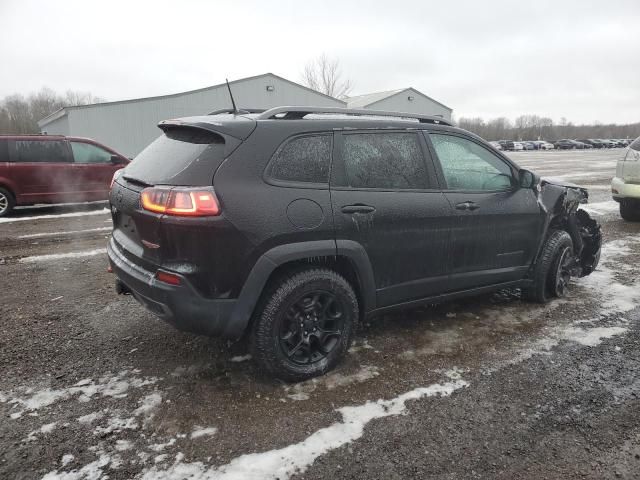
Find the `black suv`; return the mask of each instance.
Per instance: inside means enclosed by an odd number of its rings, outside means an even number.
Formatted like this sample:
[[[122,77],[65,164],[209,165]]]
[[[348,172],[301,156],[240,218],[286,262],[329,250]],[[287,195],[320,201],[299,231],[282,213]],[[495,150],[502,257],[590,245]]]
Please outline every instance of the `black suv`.
[[[138,155],[130,165],[115,176],[110,198],[114,228],[108,247],[110,267],[117,276],[117,292],[132,295],[154,313],[183,330],[232,338],[249,337],[254,359],[274,375],[286,380],[299,380],[322,374],[334,367],[350,345],[358,321],[384,312],[512,287],[521,288],[525,297],[541,303],[564,294],[570,277],[588,275],[598,264],[601,240],[599,225],[577,206],[588,198],[585,189],[546,182],[513,162],[477,136],[454,127],[441,118],[407,114],[331,108],[281,107],[259,113],[227,112],[160,122],[164,134]]]

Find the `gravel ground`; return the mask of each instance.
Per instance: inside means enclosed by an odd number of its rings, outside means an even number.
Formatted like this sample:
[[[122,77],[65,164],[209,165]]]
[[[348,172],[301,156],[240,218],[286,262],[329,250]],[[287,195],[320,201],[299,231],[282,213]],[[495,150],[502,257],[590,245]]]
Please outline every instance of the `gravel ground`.
[[[569,297],[542,307],[521,302],[518,292],[505,292],[377,318],[360,329],[355,344],[341,367],[325,377],[289,386],[262,375],[249,359],[244,345],[180,333],[152,316],[129,297],[116,297],[104,250],[110,222],[103,204],[25,208],[0,223],[0,316],[4,327],[0,332],[0,479],[49,479],[316,478],[507,478],[640,478],[640,262],[640,225],[622,222],[608,190],[620,150],[576,152],[525,152],[511,154],[523,167],[590,187],[590,211],[604,225],[605,245],[601,267],[591,276],[574,282]]]

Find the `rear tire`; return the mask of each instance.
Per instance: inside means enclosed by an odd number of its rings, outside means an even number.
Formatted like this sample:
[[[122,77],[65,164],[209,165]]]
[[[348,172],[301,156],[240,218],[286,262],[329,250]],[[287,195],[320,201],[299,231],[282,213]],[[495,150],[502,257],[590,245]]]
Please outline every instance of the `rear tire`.
[[[15,205],[15,201],[12,193],[7,190],[3,188],[0,188],[0,218],[9,215],[12,211]]]
[[[522,290],[524,299],[539,303],[546,303],[555,297],[561,297],[565,296],[570,278],[570,265],[573,258],[573,242],[567,231],[557,230],[551,232],[546,240],[534,270],[533,285]]]
[[[620,203],[620,215],[625,221],[636,222],[640,221],[640,202],[632,202],[628,200],[622,200]]]
[[[256,311],[251,336],[251,346],[252,354],[258,365],[277,378],[287,381],[300,381],[324,374],[336,366],[350,346],[359,315],[358,301],[352,287],[345,278],[330,269],[313,268],[289,274],[275,281],[267,291]]]

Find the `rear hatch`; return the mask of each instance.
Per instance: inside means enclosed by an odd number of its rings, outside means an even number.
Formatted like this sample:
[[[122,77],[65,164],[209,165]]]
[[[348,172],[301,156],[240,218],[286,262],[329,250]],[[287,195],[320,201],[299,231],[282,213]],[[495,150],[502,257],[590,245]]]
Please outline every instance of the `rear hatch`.
[[[183,246],[184,242],[193,243],[194,239],[184,237],[197,237],[202,228],[220,219],[220,217],[174,217],[142,208],[141,195],[144,190],[155,187],[168,191],[182,187],[201,187],[212,190],[214,173],[220,165],[242,142],[255,128],[254,120],[235,117],[231,127],[223,122],[201,121],[197,118],[166,121],[159,125],[164,133],[144,150],[115,178],[110,195],[113,224],[113,237],[125,256],[145,269],[153,271],[160,266],[189,274],[190,253]]]
[[[622,160],[618,163],[616,176],[624,180],[625,183],[640,184],[640,137],[633,142],[632,142],[625,153],[625,155]]]

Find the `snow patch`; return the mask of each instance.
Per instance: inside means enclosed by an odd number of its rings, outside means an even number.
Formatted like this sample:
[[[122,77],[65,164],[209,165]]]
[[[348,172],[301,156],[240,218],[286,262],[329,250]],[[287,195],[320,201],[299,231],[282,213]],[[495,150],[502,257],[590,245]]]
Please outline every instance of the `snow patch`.
[[[123,418],[116,416],[109,418],[105,426],[97,426],[94,430],[94,435],[101,437],[109,435],[113,433],[118,433],[124,430],[135,430],[139,428],[139,426],[135,418],[136,417]]]
[[[318,387],[324,386],[326,390],[332,390],[338,388],[342,388],[357,383],[362,383],[379,375],[378,367],[374,366],[363,366],[357,372],[350,374],[345,374],[334,372],[325,375],[292,385],[288,385],[284,387],[285,393],[288,398],[295,401],[303,401],[309,399],[311,393],[315,391]]]
[[[248,361],[252,359],[252,355],[250,354],[245,354],[247,355],[239,356],[235,356],[230,359],[231,362],[238,363]]]
[[[356,383],[361,383],[378,376],[379,374],[378,367],[374,366],[363,366],[360,370],[353,374],[347,375],[336,373],[327,375],[324,381],[326,385],[327,390],[332,390],[336,388],[343,387]]]
[[[216,434],[218,430],[216,427],[207,427],[207,428],[196,426],[190,435],[190,439],[195,439],[206,436],[211,436]]]
[[[158,378],[152,377],[142,378],[130,375],[135,372],[123,371],[116,375],[106,375],[95,381],[91,379],[84,379],[69,387],[61,389],[44,389],[34,392],[32,388],[25,388],[19,389],[17,394],[13,392],[3,394],[4,402],[12,404],[16,407],[23,407],[17,412],[13,412],[10,416],[14,419],[20,418],[25,412],[33,412],[51,405],[60,401],[69,399],[77,396],[79,401],[88,402],[95,396],[123,398],[131,388],[138,388],[156,383]],[[86,416],[81,418],[89,423],[97,418]]]
[[[450,382],[414,389],[390,400],[380,400],[357,406],[344,407],[337,410],[342,416],[342,421],[317,431],[301,442],[277,450],[248,454],[236,458],[226,465],[216,468],[207,467],[203,462],[184,463],[180,457],[176,457],[176,462],[166,469],[161,469],[156,466],[147,469],[142,476],[142,480],[174,480],[186,478],[204,478],[230,480],[253,478],[268,479],[285,479],[296,473],[305,471],[319,456],[356,440],[362,436],[366,425],[374,419],[407,414],[407,401],[436,396],[443,397],[469,385],[463,379]]]
[[[153,411],[161,404],[162,400],[161,394],[156,392],[145,397],[139,402],[140,406],[133,412],[136,417],[141,415],[145,417],[145,421],[150,419],[153,415]]]
[[[27,239],[42,238],[59,236],[68,235],[80,234],[85,233],[107,231],[111,231],[113,227],[100,227],[96,228],[79,230],[64,231],[41,233],[22,235],[18,236],[17,239]]]
[[[34,263],[52,261],[64,259],[77,258],[81,258],[99,255],[100,254],[106,253],[106,249],[102,248],[97,249],[89,250],[59,254],[52,254],[32,256],[22,258],[18,261],[21,263]]]
[[[75,459],[74,455],[70,454],[65,454],[61,459],[61,466],[64,467],[68,465],[70,463]]]
[[[105,411],[101,412],[95,412],[82,416],[77,419],[79,423],[84,424],[90,424],[97,420],[102,419],[105,415]]]
[[[133,445],[131,441],[125,440],[120,439],[116,441],[115,448],[116,450],[121,452],[124,451],[129,450],[133,448]]]
[[[159,452],[163,450],[168,447],[173,446],[176,442],[176,438],[172,438],[167,441],[167,442],[163,443],[150,445],[149,448],[150,449],[155,452]]]
[[[47,219],[51,219],[64,218],[84,216],[97,215],[102,215],[109,214],[111,210],[104,208],[106,209],[90,211],[74,212],[61,214],[43,215],[27,217],[4,218],[0,218],[0,223],[12,223],[17,222],[38,220]]]
[[[103,475],[103,469],[112,461],[111,457],[103,453],[97,460],[86,465],[79,469],[68,472],[60,472],[57,470],[47,473],[41,480],[96,480],[104,478]]]
[[[568,340],[587,346],[596,346],[600,344],[603,339],[609,338],[623,334],[629,330],[627,328],[619,327],[598,327],[589,329],[573,328],[568,328],[562,332],[562,338]]]

